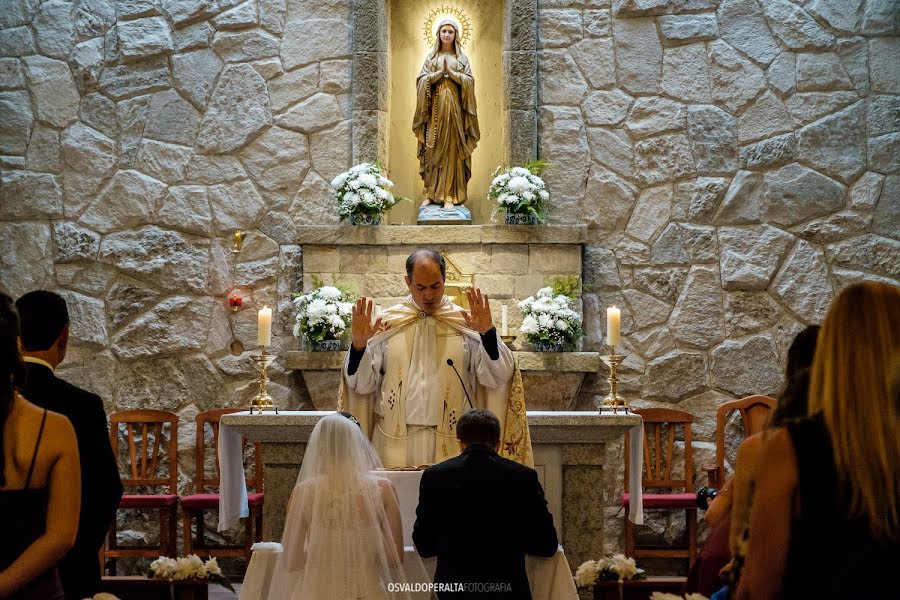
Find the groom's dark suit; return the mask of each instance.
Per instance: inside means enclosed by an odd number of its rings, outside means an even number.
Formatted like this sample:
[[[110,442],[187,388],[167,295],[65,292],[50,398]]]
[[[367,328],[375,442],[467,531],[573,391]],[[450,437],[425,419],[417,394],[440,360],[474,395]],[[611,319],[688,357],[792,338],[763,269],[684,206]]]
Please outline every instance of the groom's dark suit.
[[[535,470],[501,457],[490,448],[475,445],[467,448],[461,455],[432,466],[424,472],[421,481],[417,517],[412,536],[419,554],[424,557],[438,556],[435,577],[435,583],[494,583],[512,590],[506,593],[453,593],[437,596],[458,600],[466,598],[531,599],[524,561],[526,554],[549,557],[557,552],[558,538]]]
[[[23,394],[27,400],[43,408],[66,416],[72,424],[77,440],[81,469],[81,504],[79,525],[74,545],[57,565],[67,600],[88,598],[101,591],[99,552],[124,491],[110,444],[107,418],[100,397],[57,378],[50,368],[36,363],[26,363],[27,371],[26,385]]]

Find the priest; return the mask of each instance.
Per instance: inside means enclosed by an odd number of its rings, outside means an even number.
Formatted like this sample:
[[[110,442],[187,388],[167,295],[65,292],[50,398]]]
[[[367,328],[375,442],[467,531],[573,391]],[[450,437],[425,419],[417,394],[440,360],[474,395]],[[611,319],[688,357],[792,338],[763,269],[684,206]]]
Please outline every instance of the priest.
[[[531,466],[533,459],[525,412],[521,378],[510,350],[499,339],[492,321],[488,298],[474,287],[466,291],[470,307],[468,311],[452,303],[444,293],[446,269],[443,257],[434,250],[418,250],[406,260],[406,281],[410,294],[403,302],[390,308],[373,320],[373,301],[362,296],[353,307],[351,331],[352,345],[345,358],[338,410],[347,410],[357,417],[381,457],[386,468],[418,467],[442,461],[459,453],[456,437],[456,423],[465,412],[474,408],[486,408],[501,417],[501,455]]]

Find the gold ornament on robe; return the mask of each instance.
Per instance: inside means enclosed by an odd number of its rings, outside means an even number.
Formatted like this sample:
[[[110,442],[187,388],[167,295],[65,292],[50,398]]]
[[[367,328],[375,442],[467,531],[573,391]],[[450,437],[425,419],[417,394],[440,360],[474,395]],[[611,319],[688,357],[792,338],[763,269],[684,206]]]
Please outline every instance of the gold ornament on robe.
[[[472,170],[472,154],[480,138],[472,70],[469,60],[459,46],[460,28],[454,19],[443,19],[437,26],[434,47],[426,57],[417,80],[417,103],[412,129],[417,138],[417,153],[420,175],[423,181],[425,198],[433,203],[442,204],[449,202],[459,206],[467,201],[467,186]],[[455,33],[452,52],[441,52],[440,30],[445,25],[453,26]],[[444,72],[445,61],[450,73]]]

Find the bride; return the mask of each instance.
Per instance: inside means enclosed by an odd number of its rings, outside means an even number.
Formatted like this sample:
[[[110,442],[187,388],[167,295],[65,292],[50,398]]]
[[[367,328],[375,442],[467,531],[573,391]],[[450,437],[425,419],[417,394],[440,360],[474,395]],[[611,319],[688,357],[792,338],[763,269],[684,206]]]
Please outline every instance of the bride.
[[[398,500],[391,482],[372,473],[382,468],[380,459],[358,426],[340,413],[323,417],[314,428],[307,446],[299,476],[288,505],[282,542],[283,552],[274,572],[269,600],[379,600],[388,598],[388,583],[406,583],[401,566],[403,551],[402,523]],[[404,594],[392,591],[389,598],[409,598]]]

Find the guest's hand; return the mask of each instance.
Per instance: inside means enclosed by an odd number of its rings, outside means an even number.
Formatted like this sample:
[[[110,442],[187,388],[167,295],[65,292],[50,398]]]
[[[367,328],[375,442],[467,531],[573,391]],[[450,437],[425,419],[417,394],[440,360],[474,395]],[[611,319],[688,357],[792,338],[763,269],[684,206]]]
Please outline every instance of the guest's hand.
[[[372,324],[372,317],[374,305],[373,301],[365,297],[360,297],[353,306],[352,311],[351,334],[352,345],[355,350],[360,351],[365,349],[368,342],[374,335],[388,329],[389,325],[383,323],[380,317]]]
[[[466,289],[466,293],[470,308],[469,311],[462,310],[461,313],[467,326],[481,334],[485,333],[494,327],[492,320],[488,299],[478,288],[471,287]]]

